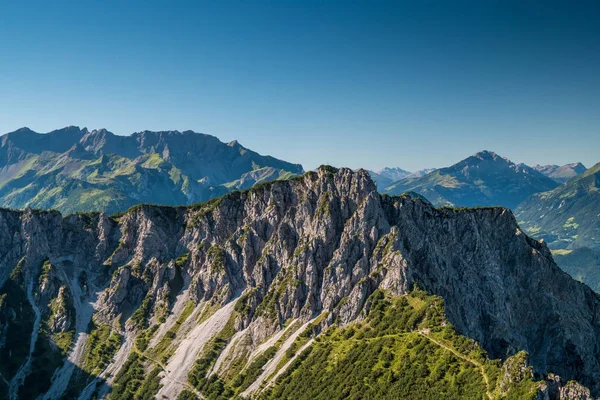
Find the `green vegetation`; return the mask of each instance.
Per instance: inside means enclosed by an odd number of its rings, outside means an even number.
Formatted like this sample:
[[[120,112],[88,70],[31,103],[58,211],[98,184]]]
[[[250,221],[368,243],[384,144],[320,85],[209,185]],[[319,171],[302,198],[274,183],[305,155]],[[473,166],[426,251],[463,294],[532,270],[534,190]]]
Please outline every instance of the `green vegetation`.
[[[21,286],[24,282],[24,278],[23,273],[24,275],[23,267],[24,269],[25,260],[21,259],[17,264],[16,266],[11,272],[9,276],[9,280]]]
[[[53,268],[51,262],[50,264],[49,260],[45,260],[42,266],[41,274],[40,275],[38,279],[38,283],[40,284],[48,279],[49,276],[52,268]]]
[[[145,379],[145,372],[141,357],[136,352],[132,352],[127,360],[114,379],[112,390],[109,396],[109,399],[114,400],[137,400],[136,394],[141,388]]]
[[[231,386],[236,389],[238,393],[240,393],[253,383],[260,375],[263,371],[263,368],[266,364],[277,352],[277,348],[273,346],[270,347],[252,361],[248,367],[243,370],[243,372],[235,376],[231,383]]]
[[[211,375],[208,379],[206,376],[208,372],[212,367],[221,353],[225,348],[234,334],[234,321],[235,315],[234,313],[221,332],[206,345],[199,359],[195,362],[194,366],[188,375],[188,380],[190,384],[200,391],[207,399],[212,400],[230,399],[234,396],[235,391],[215,374]]]
[[[187,389],[184,389],[179,395],[177,398],[177,400],[197,400],[197,396],[191,391]]]
[[[536,393],[537,385],[529,378],[500,385],[502,366],[500,362],[489,360],[485,352],[472,340],[459,335],[445,319],[443,302],[441,298],[416,290],[409,295],[387,299],[383,292],[377,291],[370,298],[370,311],[367,320],[341,328],[331,328],[317,338],[314,344],[293,360],[291,367],[281,375],[275,386],[267,390],[258,397],[264,399],[396,399],[402,398],[419,399],[480,399],[487,398],[532,399]],[[517,361],[511,365],[523,365]]]
[[[146,350],[150,341],[158,329],[159,327],[158,325],[154,325],[147,329],[146,329],[140,333],[136,339],[135,343],[137,348],[142,352]]]
[[[155,366],[148,375],[146,375],[141,385],[134,394],[133,399],[138,400],[151,400],[155,399],[155,395],[161,389],[160,379],[158,376],[162,369],[158,366]]]
[[[331,201],[333,200],[333,196],[332,192],[329,191],[322,193],[318,208],[315,214],[315,217],[317,217],[325,215],[325,216],[329,215],[331,211],[330,212]]]
[[[182,269],[186,266],[189,259],[189,252],[188,252],[176,258],[176,266],[177,268]]]
[[[171,344],[176,337],[182,324],[186,321],[193,311],[195,307],[195,303],[191,301],[188,301],[183,311],[174,324],[163,336],[155,347],[148,352],[151,357],[160,359],[163,363],[167,362],[173,353],[173,349],[171,349]],[[147,347],[147,342],[144,338],[145,345],[140,347],[138,343],[138,349],[143,352]]]
[[[148,322],[150,315],[151,311],[152,299],[152,295],[149,291],[143,300],[141,304],[136,310],[130,318],[132,326],[136,329],[146,329],[148,326]]]
[[[226,257],[225,252],[220,246],[215,244],[208,251],[207,256],[210,261],[210,269],[211,273],[216,273],[225,271]]]
[[[122,339],[118,332],[114,330],[109,326],[104,324],[97,326],[92,322],[85,355],[84,354],[83,370],[92,375],[98,375],[112,360],[122,343]]]
[[[258,290],[258,287],[255,287],[241,295],[234,307],[234,310],[239,314],[243,316],[247,316],[251,311],[251,307],[249,303],[253,298]]]
[[[318,170],[321,171],[325,172],[329,174],[336,174],[339,170],[339,169],[329,165],[322,165],[318,167]]]

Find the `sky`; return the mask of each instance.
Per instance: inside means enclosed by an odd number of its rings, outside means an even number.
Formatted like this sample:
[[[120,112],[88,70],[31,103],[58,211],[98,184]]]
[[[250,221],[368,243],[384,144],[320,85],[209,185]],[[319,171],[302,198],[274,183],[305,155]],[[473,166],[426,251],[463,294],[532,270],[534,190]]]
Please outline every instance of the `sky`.
[[[235,140],[260,153],[303,164],[307,170],[322,164],[373,169],[396,166],[409,170],[450,165],[480,150],[491,150],[514,161],[532,164],[562,164],[579,160],[589,167],[600,161],[600,1],[368,1],[122,1],[0,1],[0,133],[6,133],[25,126],[42,133],[69,125],[105,129],[124,135],[143,130],[190,130],[211,134],[225,141]]]

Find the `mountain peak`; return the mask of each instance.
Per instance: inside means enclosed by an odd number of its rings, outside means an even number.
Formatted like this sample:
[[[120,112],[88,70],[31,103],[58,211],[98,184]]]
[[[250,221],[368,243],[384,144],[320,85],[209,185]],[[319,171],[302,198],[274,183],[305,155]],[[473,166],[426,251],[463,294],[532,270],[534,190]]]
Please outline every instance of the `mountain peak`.
[[[509,160],[505,158],[500,156],[496,153],[492,151],[487,150],[483,150],[474,154],[473,157],[475,157],[484,160],[492,160],[503,159],[508,161]]]
[[[68,126],[61,129],[57,129],[47,133],[50,134],[71,134],[75,133],[84,134],[88,133],[88,132],[87,128],[80,129],[80,127],[71,125],[72,126]]]
[[[8,133],[2,136],[9,136],[14,137],[24,135],[38,134],[37,133],[31,129],[27,127],[23,127]]]
[[[559,184],[524,164],[517,165],[508,159],[488,150],[483,150],[449,167],[437,170],[417,179],[404,180],[386,188],[387,193],[396,194],[411,191],[421,194],[437,206],[445,205],[464,206],[495,206],[499,205],[511,208],[515,207],[528,196],[534,193],[553,189]]]

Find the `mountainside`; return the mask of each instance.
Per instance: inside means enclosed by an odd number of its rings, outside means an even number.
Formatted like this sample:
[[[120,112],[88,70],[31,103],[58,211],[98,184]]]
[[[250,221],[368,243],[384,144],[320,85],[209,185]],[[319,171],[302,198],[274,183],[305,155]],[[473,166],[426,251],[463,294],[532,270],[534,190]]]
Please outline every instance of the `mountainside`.
[[[111,213],[124,210],[133,205],[143,203],[178,205],[195,203],[219,196],[233,189],[244,189],[263,181],[288,178],[303,171],[301,166],[258,154],[245,148],[235,141],[227,144],[221,142],[215,137],[189,131],[141,132],[126,136],[117,136],[104,129],[91,131],[73,126],[44,134],[40,134],[24,128],[0,137],[0,205],[12,208],[34,208],[57,209],[65,213],[100,211]]]
[[[535,237],[544,239],[552,249],[571,249],[581,247],[587,247],[598,250],[600,249],[600,163],[551,191],[535,194],[519,205],[515,212],[520,223],[529,234]]]
[[[587,398],[586,389],[568,381],[575,379],[600,393],[600,299],[590,288],[570,278],[556,266],[547,247],[522,233],[510,211],[503,208],[437,209],[415,197],[379,195],[367,172],[323,167],[297,178],[264,184],[192,207],[137,206],[122,215],[80,214],[64,217],[54,211],[0,211],[0,388],[11,397],[33,398],[42,393],[48,398],[194,398],[200,394],[210,399],[254,396],[258,398],[306,398],[306,393],[289,394],[288,388],[303,388],[299,374],[316,385],[319,371],[336,380],[350,379],[340,388],[356,398],[398,398],[404,382],[413,383],[415,399],[447,394],[449,398],[559,398],[564,399]],[[350,369],[357,357],[363,357],[364,369]],[[520,349],[528,352],[532,369],[528,369]],[[357,384],[372,397],[357,397]],[[310,372],[311,365],[334,368]],[[422,290],[442,298],[427,297]]]
[[[524,164],[516,165],[509,160],[489,151],[482,151],[450,167],[438,169],[419,178],[408,178],[395,183],[385,188],[385,192],[391,194],[399,194],[412,191],[422,195],[437,206],[502,206],[510,208],[514,208],[531,194],[553,189],[559,184]]]
[[[572,178],[586,171],[586,167],[582,163],[578,162],[561,166],[557,165],[537,165],[533,167],[533,168],[549,178],[553,179],[558,182],[563,183]]]
[[[553,251],[553,257],[561,268],[568,273],[574,278],[586,284],[598,293],[600,293],[600,251],[583,247],[572,250],[557,250]]]

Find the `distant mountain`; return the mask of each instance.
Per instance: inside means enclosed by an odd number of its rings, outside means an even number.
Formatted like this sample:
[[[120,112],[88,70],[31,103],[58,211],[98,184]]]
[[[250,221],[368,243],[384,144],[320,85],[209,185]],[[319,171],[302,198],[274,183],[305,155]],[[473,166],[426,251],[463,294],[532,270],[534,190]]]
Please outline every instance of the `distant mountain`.
[[[525,230],[531,235],[537,238],[543,238],[552,249],[568,249],[584,247],[600,250],[600,162],[583,173],[573,178],[562,185],[551,191],[535,194],[522,203],[516,210],[516,216]]]
[[[380,191],[394,182],[398,180],[402,179],[411,175],[411,172],[402,169],[397,167],[389,168],[391,167],[386,167],[381,170],[377,171],[373,171],[369,170],[368,172],[371,177],[375,182]]]
[[[42,135],[25,127],[0,137],[0,206],[14,208],[54,208],[66,213],[85,211],[103,211],[111,213],[124,210],[133,205],[141,203],[155,203],[171,205],[182,205],[203,201],[235,189],[245,189],[259,182],[290,177],[303,172],[302,167],[251,151],[235,141],[225,144],[213,136],[188,131],[140,132],[127,136],[118,136],[104,129],[90,131],[76,127],[68,127]]]
[[[410,172],[397,167],[389,168],[391,167],[387,167],[383,169],[378,171],[368,171],[371,177],[376,183],[380,191],[382,191],[387,187],[391,185],[395,182],[406,178],[413,177],[420,177],[426,174],[435,170],[436,169],[424,169],[414,172]]]
[[[385,191],[390,194],[400,194],[406,192],[415,192],[421,194],[435,205],[464,206],[470,207],[496,205],[514,208],[531,194],[553,189],[559,184],[530,167],[523,164],[515,164],[509,160],[489,151],[482,151],[452,166],[435,170],[418,178],[407,178],[399,181],[387,187]]]
[[[533,167],[533,168],[549,178],[553,179],[558,182],[563,183],[572,178],[586,171],[587,169],[582,163],[578,162],[561,166],[557,165],[537,165]]]
[[[410,172],[397,167],[392,168],[388,167],[385,168],[377,172],[378,175],[385,177],[394,181],[400,180],[407,177],[412,175],[412,173]]]
[[[436,170],[435,168],[427,168],[413,172],[413,173],[409,176],[415,178],[419,178]]]

